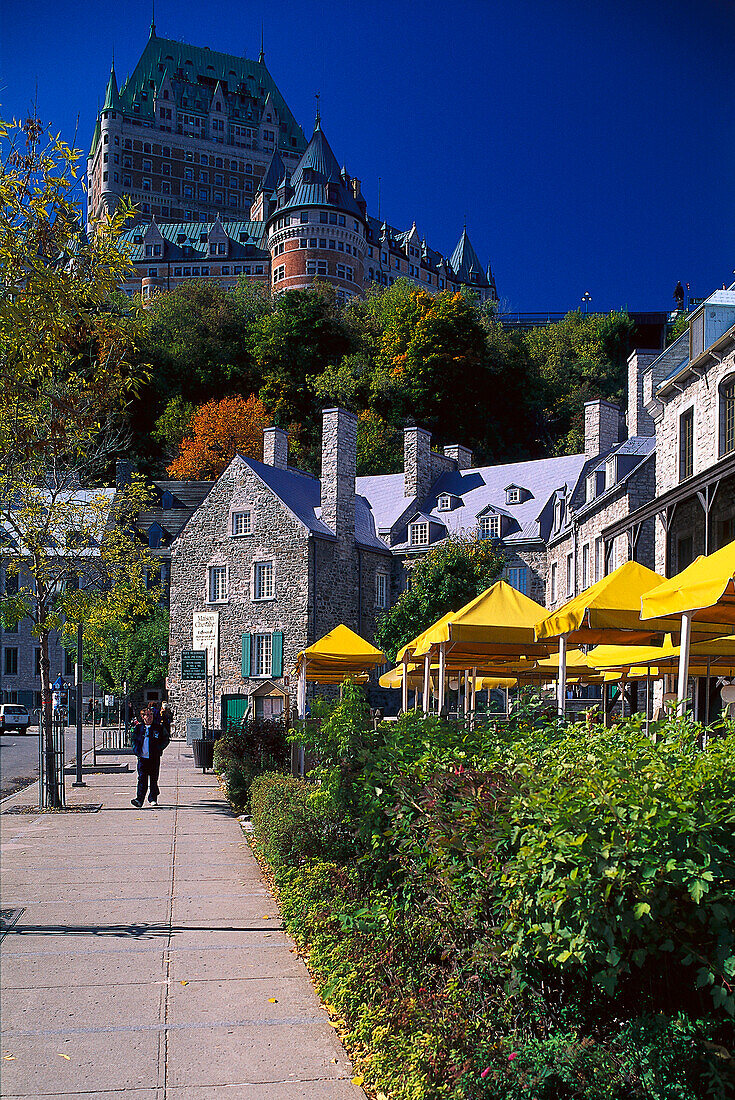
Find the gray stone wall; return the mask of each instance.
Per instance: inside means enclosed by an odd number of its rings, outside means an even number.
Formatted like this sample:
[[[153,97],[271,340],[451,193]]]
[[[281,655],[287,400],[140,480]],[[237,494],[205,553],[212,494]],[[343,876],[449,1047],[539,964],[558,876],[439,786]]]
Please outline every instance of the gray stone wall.
[[[357,416],[341,408],[323,410],[322,434],[321,498],[322,520],[335,534],[340,541],[354,540],[355,522],[355,495]]]
[[[640,436],[651,436],[655,434],[655,424],[649,412],[645,409],[643,383],[644,374],[652,362],[659,356],[660,352],[636,350],[631,353],[628,362],[628,388],[627,425],[629,437]]]
[[[619,442],[620,434],[620,411],[618,406],[610,402],[602,400],[596,400],[585,403],[584,409],[585,419],[585,456],[590,459],[608,451]]]
[[[282,469],[286,469],[288,465],[288,433],[279,427],[270,427],[263,430],[263,462],[267,465]]]
[[[220,615],[220,670],[215,686],[216,700],[227,694],[250,694],[263,680],[242,678],[242,635],[283,631],[283,670],[286,675],[292,670],[297,653],[308,642],[309,580],[309,533],[241,459],[236,458],[219,480],[172,547],[172,559],[169,693],[178,716],[203,713],[203,684],[181,681],[181,651],[192,647],[193,611],[218,610]],[[274,597],[267,600],[254,600],[253,581],[254,562],[272,561],[274,570]],[[228,569],[228,596],[225,602],[211,604],[207,586],[209,565],[226,565]],[[252,510],[252,535],[232,537],[230,513],[233,507]]]

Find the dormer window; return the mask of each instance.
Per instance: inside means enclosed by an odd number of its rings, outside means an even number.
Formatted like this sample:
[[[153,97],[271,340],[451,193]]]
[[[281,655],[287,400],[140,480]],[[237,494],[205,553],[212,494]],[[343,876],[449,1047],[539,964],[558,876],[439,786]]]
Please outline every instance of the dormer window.
[[[161,547],[163,542],[163,528],[157,523],[152,523],[148,530],[148,540],[149,548],[155,549]]]
[[[507,504],[516,504],[521,503],[521,489],[517,487],[510,487],[507,491]]]
[[[595,498],[596,494],[597,474],[593,473],[588,475],[586,481],[586,502],[590,502]]]
[[[608,489],[616,483],[616,458],[612,457],[606,462],[605,473],[605,487]]]
[[[447,511],[451,510],[452,504],[452,499],[450,494],[441,494],[438,498],[438,502],[437,507],[438,511]]]
[[[429,544],[429,525],[425,522],[411,524],[409,528],[409,541],[411,546],[424,546]]]
[[[163,490],[161,497],[161,506],[162,510],[170,510],[173,506],[173,496],[169,490]]]
[[[481,517],[479,523],[479,537],[482,539],[499,539],[501,535],[501,516],[497,514],[490,515]]]

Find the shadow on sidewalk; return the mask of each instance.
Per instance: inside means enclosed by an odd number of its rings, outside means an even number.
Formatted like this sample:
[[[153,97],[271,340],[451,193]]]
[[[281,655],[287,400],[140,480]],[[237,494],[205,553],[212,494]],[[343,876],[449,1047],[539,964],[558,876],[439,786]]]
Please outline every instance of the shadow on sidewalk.
[[[181,933],[202,931],[211,932],[263,932],[284,931],[281,923],[273,923],[268,926],[246,926],[228,925],[224,926],[206,925],[184,925],[159,922],[148,924],[139,923],[127,925],[71,925],[67,924],[49,925],[26,925],[22,927],[12,926],[5,930],[5,937],[29,935],[86,935],[106,937],[143,939],[174,935]]]

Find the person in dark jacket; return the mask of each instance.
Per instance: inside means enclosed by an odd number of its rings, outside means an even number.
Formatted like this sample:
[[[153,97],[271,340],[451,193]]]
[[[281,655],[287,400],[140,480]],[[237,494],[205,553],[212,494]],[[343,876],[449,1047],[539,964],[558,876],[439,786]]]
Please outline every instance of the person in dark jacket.
[[[161,754],[169,743],[170,739],[153,708],[149,707],[142,712],[140,722],[136,723],[131,732],[132,747],[137,759],[137,769],[138,777],[136,797],[130,801],[137,808],[141,808],[148,790],[148,801],[156,807],[159,794],[158,778]]]

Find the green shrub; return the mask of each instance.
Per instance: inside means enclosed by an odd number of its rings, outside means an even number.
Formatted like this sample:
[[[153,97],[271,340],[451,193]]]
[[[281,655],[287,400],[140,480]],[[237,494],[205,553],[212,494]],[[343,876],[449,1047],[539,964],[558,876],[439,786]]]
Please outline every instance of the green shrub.
[[[253,779],[258,775],[269,772],[285,770],[288,764],[288,748],[282,723],[275,720],[246,720],[236,723],[231,723],[225,735],[215,743],[214,756],[214,768],[222,777],[228,798],[237,812],[248,811],[250,804],[250,789]]]
[[[294,777],[271,773],[254,778],[250,790],[253,830],[265,857],[275,868],[284,865],[298,865],[304,861],[345,855],[350,846],[349,834],[327,795],[315,784]]]

